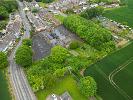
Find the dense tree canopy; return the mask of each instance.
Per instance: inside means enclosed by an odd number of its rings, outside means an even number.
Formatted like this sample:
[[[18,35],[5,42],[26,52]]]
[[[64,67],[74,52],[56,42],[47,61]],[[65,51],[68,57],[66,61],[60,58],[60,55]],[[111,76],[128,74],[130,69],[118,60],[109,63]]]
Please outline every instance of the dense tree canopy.
[[[91,77],[89,76],[85,77],[84,77],[80,79],[79,87],[81,92],[83,93],[81,94],[83,94],[87,97],[91,97],[96,95],[97,87],[95,80]]]
[[[107,44],[108,42],[112,42],[113,47],[114,49],[115,43],[114,45],[113,39],[111,33],[111,32],[104,28],[103,28],[100,26],[96,24],[90,20],[88,20],[76,15],[70,15],[72,16],[68,16],[64,21],[64,24],[66,28],[67,28],[78,35],[79,37],[83,39],[89,44],[93,47],[99,50],[103,50],[101,49],[103,48],[107,49],[106,48],[104,44]]]
[[[0,2],[0,19],[5,18],[7,18],[9,13],[13,12],[14,10],[18,8],[17,2],[14,0],[4,0]]]
[[[8,66],[7,56],[4,52],[0,52],[0,68],[4,68]]]
[[[9,15],[9,13],[10,13],[17,9],[18,8],[16,0],[0,0],[0,30],[5,29],[7,24],[7,19]]]
[[[4,6],[0,6],[0,20],[2,20],[8,17],[8,12]]]
[[[39,61],[38,61],[35,63],[28,69],[27,73],[28,79],[34,91],[36,91],[47,88],[54,86],[54,82],[60,78],[61,78],[65,75],[69,73],[68,68],[69,67],[73,68],[71,69],[75,71],[76,71],[86,66],[88,66],[88,64],[87,59],[83,59],[76,57],[75,57],[70,54],[69,54],[67,49],[60,46],[55,46],[54,48],[53,46],[50,56],[47,57]]]
[[[52,48],[51,51],[51,57],[52,61],[58,63],[62,63],[69,55],[69,54],[68,50],[60,46],[56,46]]]
[[[48,88],[54,85],[54,81],[55,82],[57,78],[59,78],[63,76],[66,70],[64,67],[63,63],[62,63],[66,58],[69,53],[68,54],[68,50],[60,46],[55,46],[54,48],[53,46],[50,56],[47,57],[37,62],[31,66],[27,72],[28,76],[28,79],[34,91],[37,91],[41,89]]]
[[[30,66],[32,63],[32,49],[29,47],[25,45],[23,45],[19,47],[16,52],[15,59],[16,63],[24,67]]]

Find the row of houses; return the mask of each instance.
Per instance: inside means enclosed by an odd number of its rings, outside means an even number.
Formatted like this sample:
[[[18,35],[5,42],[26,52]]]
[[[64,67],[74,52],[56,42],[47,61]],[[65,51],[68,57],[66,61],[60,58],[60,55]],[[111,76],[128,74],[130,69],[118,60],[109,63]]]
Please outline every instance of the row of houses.
[[[72,7],[75,11],[76,12],[77,12],[82,9],[85,8],[87,8],[88,4],[87,6],[87,0],[60,0],[56,2],[50,4],[48,8],[52,10],[57,10],[63,12],[64,12],[68,9],[72,9]],[[79,6],[78,7],[78,8],[75,7]],[[77,9],[74,9],[75,8]]]
[[[12,16],[14,18],[10,18],[10,20],[7,26],[6,27],[6,31],[5,29],[2,33],[1,31],[1,34],[5,34],[1,36],[0,39],[0,51],[7,52],[5,51],[9,51],[8,50],[13,48],[13,44],[15,43],[16,38],[19,38],[21,34],[20,30],[21,30],[22,25],[22,21],[19,15],[17,14],[16,14]]]
[[[34,28],[35,28],[36,31],[41,31],[46,29],[46,28],[42,20],[41,21],[37,15],[35,16],[32,12],[28,11],[27,14],[28,20],[29,18],[30,23],[32,23]]]

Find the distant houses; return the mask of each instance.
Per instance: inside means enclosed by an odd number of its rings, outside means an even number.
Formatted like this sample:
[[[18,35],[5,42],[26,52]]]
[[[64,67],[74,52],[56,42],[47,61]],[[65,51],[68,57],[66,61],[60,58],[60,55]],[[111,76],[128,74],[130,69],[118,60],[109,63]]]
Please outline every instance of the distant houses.
[[[45,99],[48,100],[73,100],[69,93],[67,92],[66,92],[61,95],[60,96],[55,94],[50,95]]]
[[[13,14],[15,15],[10,15],[10,20],[7,26],[6,25],[6,30],[5,30],[2,32],[0,32],[0,51],[6,52],[10,49],[12,49],[12,47],[15,42],[16,38],[19,38],[21,34],[20,30],[21,30],[22,25],[22,21],[19,15],[17,14]]]

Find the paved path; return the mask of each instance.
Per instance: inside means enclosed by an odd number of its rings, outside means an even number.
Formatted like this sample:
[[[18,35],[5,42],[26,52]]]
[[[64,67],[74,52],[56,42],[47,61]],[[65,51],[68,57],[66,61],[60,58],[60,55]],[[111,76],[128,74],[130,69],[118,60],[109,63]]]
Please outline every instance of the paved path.
[[[33,92],[32,91],[30,86],[27,80],[23,70],[21,67],[16,64],[14,59],[15,53],[17,49],[22,43],[22,39],[27,38],[31,37],[30,36],[30,25],[27,19],[26,18],[24,11],[22,9],[23,5],[22,3],[18,1],[20,13],[23,23],[25,31],[26,30],[24,35],[21,39],[16,47],[12,52],[9,58],[9,60],[10,68],[9,66],[10,79],[13,90],[14,95],[16,100],[36,100],[36,98]]]

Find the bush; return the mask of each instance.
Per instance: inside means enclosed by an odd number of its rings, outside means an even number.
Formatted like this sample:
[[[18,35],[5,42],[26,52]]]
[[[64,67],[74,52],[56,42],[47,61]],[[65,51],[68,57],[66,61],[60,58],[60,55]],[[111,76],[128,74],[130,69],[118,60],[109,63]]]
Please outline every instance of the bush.
[[[26,67],[31,65],[32,63],[32,49],[29,47],[25,45],[23,45],[19,47],[16,52],[15,59],[16,63],[22,66],[22,67]]]
[[[68,14],[74,14],[74,10],[72,9],[67,9],[65,13]]]
[[[5,28],[6,28],[7,22],[8,21],[0,21],[0,30],[1,30]]]
[[[81,13],[81,16],[87,19],[92,19],[92,18],[103,14],[104,9],[101,7],[97,7],[93,8],[89,8],[85,10],[85,11]]]
[[[37,13],[38,11],[38,9],[34,8],[32,9],[32,13]]]
[[[80,42],[78,41],[72,41],[69,46],[70,49],[76,49],[80,47]]]
[[[22,44],[28,46],[32,46],[32,40],[30,39],[23,39]]]
[[[8,66],[7,56],[4,52],[0,52],[0,68],[4,68]]]

